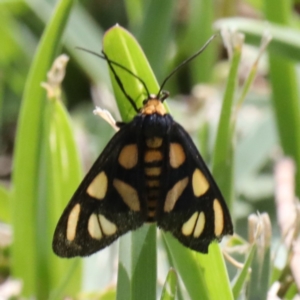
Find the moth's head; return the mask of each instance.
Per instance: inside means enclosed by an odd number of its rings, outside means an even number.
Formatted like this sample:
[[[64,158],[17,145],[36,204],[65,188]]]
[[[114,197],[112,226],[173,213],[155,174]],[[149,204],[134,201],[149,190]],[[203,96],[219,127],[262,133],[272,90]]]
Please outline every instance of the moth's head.
[[[154,114],[158,114],[162,116],[166,114],[167,113],[165,108],[162,102],[165,98],[163,99],[157,97],[157,95],[151,94],[148,99],[147,99],[143,101],[143,105],[144,105],[141,110],[141,114],[149,115]]]

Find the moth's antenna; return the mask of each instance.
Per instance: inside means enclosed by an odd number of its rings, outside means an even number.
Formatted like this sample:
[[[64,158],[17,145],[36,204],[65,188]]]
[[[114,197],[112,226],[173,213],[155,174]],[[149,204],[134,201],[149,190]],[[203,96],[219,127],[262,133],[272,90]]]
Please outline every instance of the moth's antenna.
[[[163,89],[163,88],[168,80],[184,65],[186,64],[195,58],[204,51],[214,38],[220,34],[217,34],[219,33],[215,34],[203,45],[204,46],[193,55],[187,59],[185,60],[176,67],[164,80],[161,85],[159,90],[157,94],[157,98],[159,98],[161,93],[162,93]],[[166,97],[164,97],[165,98],[161,100],[163,101]],[[164,96],[164,94],[162,95]]]
[[[108,57],[102,49],[102,51],[103,55],[99,54],[95,52],[84,48],[79,47],[75,47],[78,49],[92,54],[102,59],[106,60],[120,88],[126,97],[130,102],[134,108],[137,113],[139,110],[136,105],[134,101],[126,91],[120,78],[117,74],[113,66],[114,65],[124,70],[140,81],[144,88],[147,94],[147,97],[150,98],[150,94],[145,82],[138,76],[129,69],[119,63],[108,58]]]
[[[126,91],[120,78],[115,71],[112,65],[113,64],[108,58],[104,52],[102,51],[103,54],[108,63],[109,66],[120,88],[135,110],[137,112],[139,112],[139,110],[136,105],[136,104],[132,98]]]

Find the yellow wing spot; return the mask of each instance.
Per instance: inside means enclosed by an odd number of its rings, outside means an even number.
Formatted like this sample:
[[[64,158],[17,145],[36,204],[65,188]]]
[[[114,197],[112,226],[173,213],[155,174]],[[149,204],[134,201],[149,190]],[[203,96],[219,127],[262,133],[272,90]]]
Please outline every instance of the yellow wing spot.
[[[197,197],[199,197],[206,193],[209,187],[209,184],[207,180],[203,174],[199,169],[195,169],[195,170],[192,177],[192,184],[194,195]]]
[[[166,198],[164,209],[165,212],[169,212],[172,211],[178,199],[181,195],[186,187],[188,183],[188,177],[178,181],[168,192]]]
[[[147,180],[146,183],[147,186],[150,187],[159,187],[160,185],[160,181],[158,180]]]
[[[117,230],[117,226],[113,223],[104,217],[103,215],[99,214],[99,222],[100,222],[103,233],[103,234],[108,235],[113,235]]]
[[[205,225],[205,216],[204,212],[200,212],[196,225],[194,231],[193,236],[196,238],[198,238],[202,233],[204,229]]]
[[[107,191],[108,183],[107,177],[104,171],[102,171],[95,177],[88,187],[86,191],[90,196],[99,200],[102,200],[105,196]]]
[[[184,223],[181,230],[184,235],[186,236],[190,236],[193,232],[195,227],[195,224],[197,220],[199,213],[197,212],[195,212],[189,219],[188,221]]]
[[[102,233],[100,227],[99,221],[97,216],[96,214],[92,214],[89,219],[88,224],[88,231],[90,235],[92,238],[100,240],[102,237]]]
[[[147,147],[152,148],[158,148],[162,145],[163,139],[158,137],[152,137],[154,138],[150,138],[146,139],[146,143]]]
[[[170,158],[170,163],[171,167],[176,168],[180,167],[184,162],[186,158],[185,152],[184,151],[181,145],[177,143],[171,143],[170,146],[169,156]]]
[[[220,236],[222,233],[224,226],[224,221],[223,210],[220,203],[218,199],[214,199],[213,205],[214,215],[214,227],[215,225],[214,231],[216,236]]]
[[[68,218],[66,235],[67,239],[67,240],[72,241],[75,239],[77,226],[79,218],[80,210],[80,204],[77,203],[73,208],[70,213]]]
[[[149,163],[157,161],[161,161],[163,158],[162,152],[157,150],[149,150],[151,151],[146,151],[144,157],[144,161],[147,163]]]
[[[158,167],[153,167],[149,168],[145,168],[145,174],[148,176],[159,176],[161,174],[162,168]]]
[[[116,189],[118,193],[119,193],[123,200],[130,209],[134,211],[139,211],[140,209],[140,204],[137,192],[133,187],[126,183],[118,179],[114,179],[113,181],[113,185]]]
[[[126,169],[130,169],[136,166],[138,161],[138,152],[137,145],[135,144],[131,144],[124,147],[123,148],[120,153],[118,159],[120,165]]]

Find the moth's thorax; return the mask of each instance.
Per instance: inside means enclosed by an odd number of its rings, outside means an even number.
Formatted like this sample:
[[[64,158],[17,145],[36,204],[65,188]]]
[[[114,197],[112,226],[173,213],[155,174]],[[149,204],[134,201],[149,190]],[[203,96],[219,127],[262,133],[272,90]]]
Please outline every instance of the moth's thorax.
[[[158,98],[154,95],[151,95],[149,101],[148,99],[141,110],[141,113],[145,115],[158,114],[162,116],[166,114],[167,113],[165,108],[160,99],[156,99]]]
[[[153,114],[146,115],[144,114],[140,114],[137,118],[137,123],[141,122],[142,134],[144,138],[144,139],[156,137],[160,137],[164,138],[168,135],[173,124],[173,119],[170,114],[161,115],[157,113],[153,113]]]

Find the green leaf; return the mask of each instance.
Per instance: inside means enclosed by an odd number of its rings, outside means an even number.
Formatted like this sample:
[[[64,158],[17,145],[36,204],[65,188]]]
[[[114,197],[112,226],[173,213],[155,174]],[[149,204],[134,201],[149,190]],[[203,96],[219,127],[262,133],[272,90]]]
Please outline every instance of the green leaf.
[[[237,83],[238,69],[241,56],[242,45],[238,43],[233,46],[233,52],[230,69],[225,91],[218,127],[215,145],[214,147],[212,172],[227,203],[230,210],[232,207],[233,179],[233,152],[232,145],[233,135],[231,122],[234,103],[235,92],[237,87]]]
[[[223,101],[214,149],[213,158],[213,163],[212,172],[227,203],[230,210],[233,206],[232,202],[234,169],[233,152],[232,142],[234,133],[232,128],[236,127],[232,123],[232,114],[235,102],[234,101],[235,93],[237,86],[237,82],[238,68],[241,56],[241,52],[243,40],[239,33],[235,33],[232,39],[236,42],[231,44],[233,52],[231,59],[231,64]],[[199,254],[199,259],[204,270],[205,278],[209,291],[215,297],[212,299],[218,299],[226,294],[228,298],[224,297],[226,299],[234,299],[229,284],[229,280],[222,254],[217,243],[212,243],[209,248],[209,253],[206,259],[204,255]],[[213,266],[218,269],[218,273],[214,270]],[[218,289],[213,288],[218,285]]]
[[[166,244],[169,252],[171,255],[173,266],[178,272],[184,284],[191,299],[200,299],[202,300],[211,299],[207,287],[205,282],[204,275],[202,267],[196,257],[196,252],[190,250],[182,245],[174,238],[168,233],[162,233],[163,237]]]
[[[106,70],[104,61],[99,61],[96,65],[94,57],[88,54],[82,56],[82,52],[75,48],[78,47],[84,47],[89,50],[96,50],[100,49],[103,32],[96,23],[92,17],[79,3],[74,3],[74,7],[64,35],[65,36],[64,45],[68,50],[72,57],[84,72],[95,82],[102,81],[109,85],[109,76]],[[42,18],[43,22],[47,24],[54,5],[52,1],[44,1],[26,0],[26,3],[33,12],[38,18]]]
[[[176,271],[174,269],[170,269],[167,275],[166,280],[163,287],[161,298],[161,300],[172,300],[176,298],[177,285],[178,283]]]
[[[8,189],[1,185],[0,186],[0,220],[1,222],[10,223],[11,220],[10,215],[11,196],[11,194]]]
[[[263,34],[267,31],[272,37],[272,41],[268,48],[270,53],[280,55],[284,57],[288,60],[293,59],[299,61],[300,59],[300,41],[299,37],[300,33],[300,30],[293,28],[289,26],[281,25],[275,23],[271,21],[267,22],[264,20],[260,21],[247,18],[229,18],[218,20],[215,24],[216,28],[220,29],[225,28],[232,28],[241,32],[245,33],[247,42],[255,45],[259,45]],[[270,2],[270,10],[274,10],[273,2]],[[276,9],[276,14],[280,10]]]
[[[139,28],[143,20],[143,7],[145,4],[145,2],[141,0],[125,0],[124,3],[126,9],[128,20],[130,30],[132,30],[135,28]]]
[[[188,10],[189,16],[187,20],[187,28],[179,36],[177,42],[181,59],[184,57],[191,56],[191,54],[201,48],[214,33],[212,24],[215,17],[214,8],[215,10],[215,5],[213,1],[199,0],[189,0]],[[213,69],[213,65],[215,62],[218,49],[218,41],[213,41],[207,50],[205,51],[187,67],[191,70],[192,84],[194,85],[200,82],[210,82]]]
[[[295,65],[291,61],[275,53],[274,54],[270,53],[269,58],[269,62],[272,91],[272,97],[279,134],[281,142],[285,155],[293,158],[296,163],[296,169],[300,169],[300,116],[299,101],[298,80]],[[293,15],[292,4],[288,1],[280,0],[276,0],[271,3],[269,1],[265,1],[265,13],[268,20],[281,25],[289,25]],[[298,197],[300,194],[300,175],[298,171],[296,174],[296,193]],[[295,35],[295,41],[299,41],[299,30],[297,37]],[[279,8],[274,13],[274,5]],[[288,27],[289,31],[293,31],[291,27]],[[298,54],[300,49],[300,44],[298,48]]]
[[[117,299],[146,299],[152,300],[156,299],[156,266],[157,262],[156,257],[156,225],[144,225],[143,227],[122,237],[120,241],[119,256],[118,283],[117,281]]]
[[[236,277],[233,281],[232,286],[232,288],[234,299],[238,299],[239,296],[241,292],[244,287],[246,282],[248,279],[250,274],[249,269],[252,263],[253,259],[256,249],[255,245],[252,245],[249,252],[248,256],[242,268]]]
[[[226,267],[222,253],[219,244],[216,242],[212,242],[209,247],[209,253],[207,254],[195,253],[195,254],[204,274],[205,283],[209,292],[210,299],[233,299],[232,291],[230,285],[229,279]]]
[[[251,273],[249,288],[249,299],[253,300],[260,299],[266,299],[269,287],[270,272],[271,256],[271,251],[269,246],[264,249],[263,253],[259,253],[259,251],[254,251],[254,256],[252,260],[251,267],[252,272]]]
[[[41,279],[38,273],[37,257],[40,249],[37,248],[37,233],[38,225],[37,220],[38,190],[41,183],[39,174],[41,153],[41,138],[43,130],[43,115],[45,107],[45,92],[40,85],[46,78],[46,74],[50,67],[60,45],[60,42],[73,2],[72,0],[61,0],[58,4],[49,22],[41,40],[29,73],[23,97],[18,126],[14,159],[13,181],[14,189],[12,208],[12,220],[14,232],[14,242],[12,248],[12,271],[14,276],[23,279],[24,286],[23,293],[27,296],[34,295],[39,299],[45,297],[37,293],[39,292],[44,295],[43,291],[39,290],[39,283]],[[26,247],[23,246],[26,240]]]
[[[156,94],[159,89],[156,79],[150,66],[141,48],[132,35],[120,26],[115,26],[106,32],[103,41],[103,49],[110,59],[119,63],[141,78],[145,83],[150,93]],[[134,101],[138,107],[142,107],[142,103],[145,98],[147,98],[147,94],[144,87],[140,81],[121,68],[115,67],[116,72],[120,78],[122,83],[125,88],[126,92]],[[119,87],[113,76],[112,77],[112,81],[117,103],[122,117],[122,120],[126,122],[132,120],[136,113],[134,109]]]
[[[174,13],[176,6],[176,1],[170,0],[151,0],[144,13],[144,17],[137,36],[141,45],[142,46],[149,61],[159,81],[161,82],[167,74],[165,69],[166,63],[167,53],[168,53],[172,35],[171,33],[172,27],[172,22],[174,17]]]
[[[44,139],[44,167],[46,172],[45,185],[45,189],[46,201],[42,201],[39,213],[43,221],[43,211],[48,211],[48,216],[44,233],[39,240],[39,248],[45,248],[45,259],[40,263],[47,263],[46,267],[48,271],[50,289],[56,298],[62,298],[68,295],[74,295],[79,291],[81,280],[81,259],[64,260],[58,257],[52,252],[52,245],[53,233],[59,219],[69,200],[79,184],[82,177],[81,167],[74,137],[73,136],[73,130],[71,121],[63,104],[58,100],[53,99],[48,101],[46,109],[44,126],[45,130]],[[44,227],[42,222],[39,227]]]

